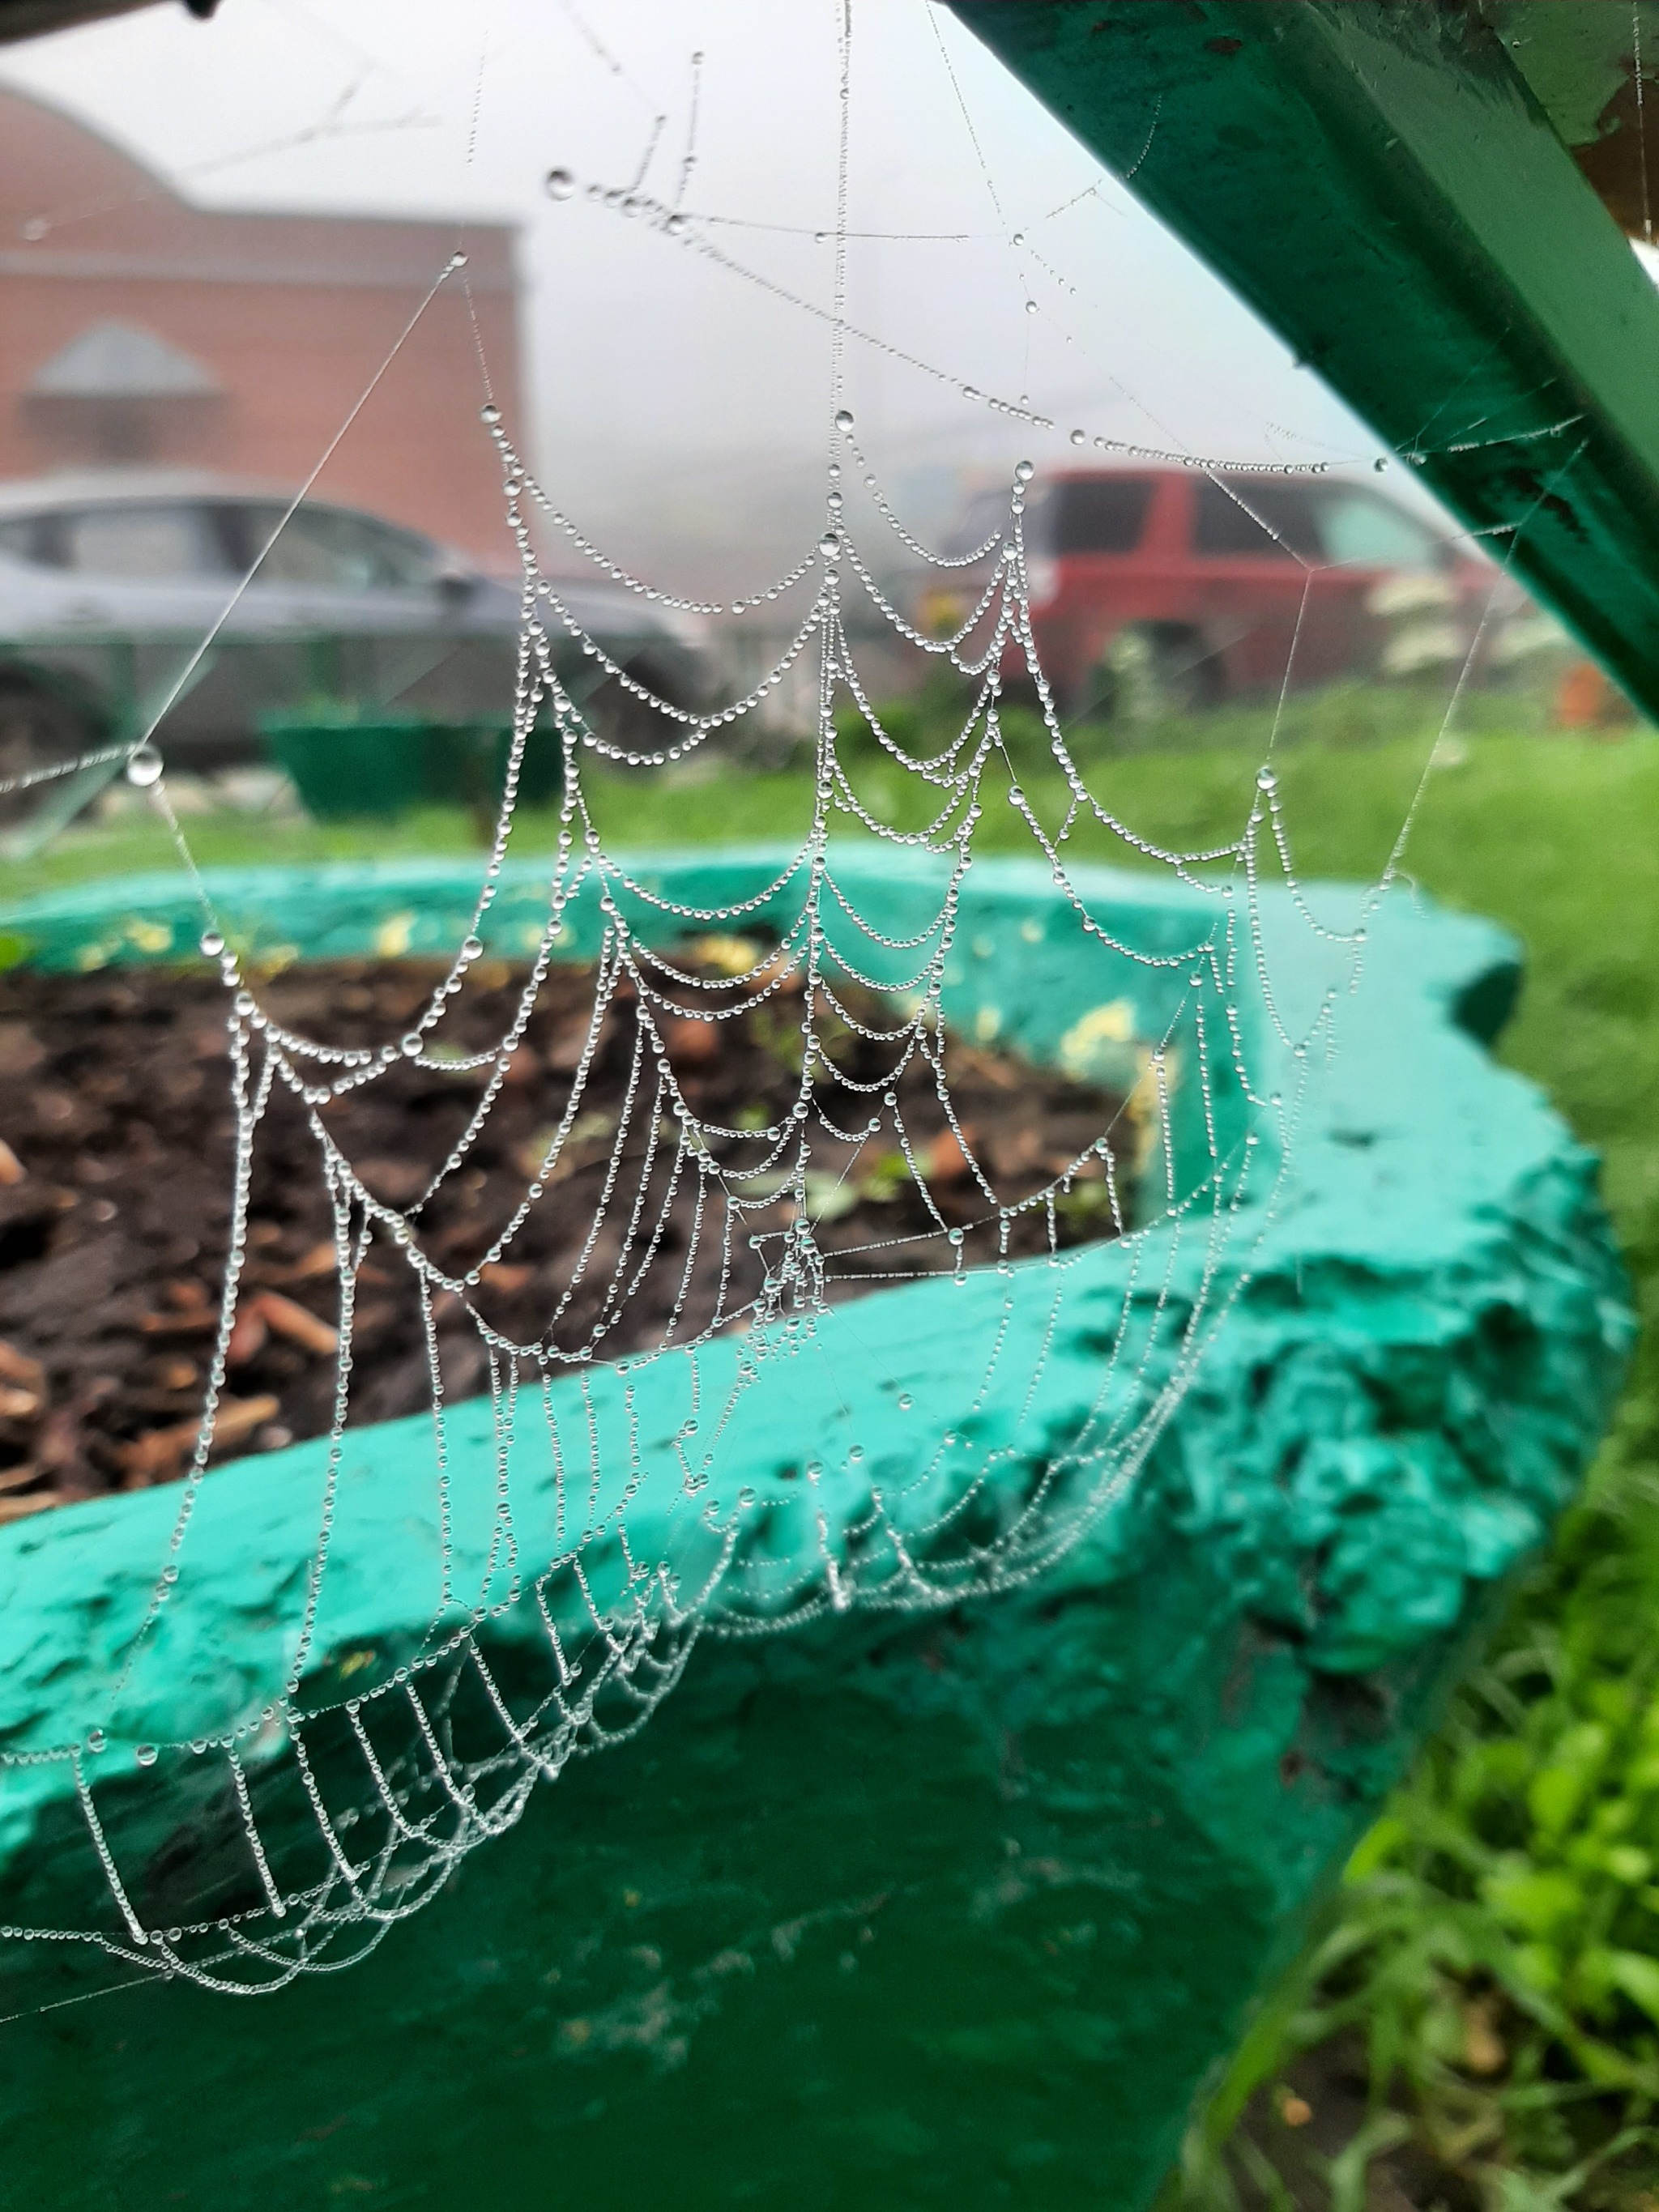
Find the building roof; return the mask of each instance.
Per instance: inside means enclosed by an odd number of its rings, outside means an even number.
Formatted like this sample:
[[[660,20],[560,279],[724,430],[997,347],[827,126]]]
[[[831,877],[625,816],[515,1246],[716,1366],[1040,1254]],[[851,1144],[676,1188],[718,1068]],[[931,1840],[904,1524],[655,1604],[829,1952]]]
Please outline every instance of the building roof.
[[[468,253],[468,284],[474,292],[515,291],[514,224],[449,216],[428,218],[354,214],[293,214],[199,207],[107,137],[34,96],[0,86],[0,275],[183,279],[220,283],[425,290],[459,246]]]
[[[37,372],[27,388],[30,397],[93,400],[137,400],[213,397],[221,393],[221,386],[204,366],[185,351],[143,329],[107,319],[93,325],[55,354]]]

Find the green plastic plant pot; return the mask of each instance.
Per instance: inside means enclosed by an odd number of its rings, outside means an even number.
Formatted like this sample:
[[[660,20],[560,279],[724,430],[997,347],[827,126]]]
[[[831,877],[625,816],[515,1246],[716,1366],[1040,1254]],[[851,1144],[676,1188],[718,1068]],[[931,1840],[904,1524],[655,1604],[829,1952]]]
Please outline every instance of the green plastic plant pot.
[[[18,2199],[65,2208],[481,2203],[510,2212],[559,2201],[896,2208],[1145,2204],[1172,2158],[1192,2097],[1308,1929],[1322,1894],[1384,1799],[1484,1621],[1577,1481],[1617,1390],[1632,1324],[1589,1158],[1535,1090],[1488,1057],[1519,978],[1512,940],[1402,894],[1382,902],[1333,1064],[1315,1073],[1285,1173],[1267,1141],[1217,1269],[1159,1214],[1161,1194],[1188,1185],[1206,1136],[1202,1097],[1176,1077],[1172,1161],[1152,1163],[1139,1236],[1066,1254],[1063,1301],[1042,1297],[1048,1262],[1022,1262],[1016,1301],[993,1269],[873,1291],[821,1315],[806,1350],[769,1338],[723,1474],[759,1501],[775,1619],[853,1549],[872,1482],[945,1513],[969,1463],[996,1465],[985,1510],[1017,1501],[1091,1416],[1120,1322],[1133,1334],[1137,1389],[1166,1393],[1167,1415],[1068,1546],[1019,1584],[928,1612],[833,1611],[786,1633],[711,1605],[679,1684],[634,1738],[574,1763],[363,1965],[239,2004],[154,1980],[42,2013],[106,1981],[66,1944],[7,1950],[0,2118]],[[258,1713],[283,1668],[289,1600],[312,1550],[326,1448],[319,1442],[225,1466],[203,1488],[187,1589],[101,1758],[100,1801],[136,1911],[166,1914],[227,1847],[202,1761],[137,1765],[131,1740]],[[1182,1036],[1182,966],[1149,968],[1211,925],[1214,902],[1155,877],[1079,871],[1096,939],[1040,868],[981,861],[963,882],[946,1018],[1040,1065],[1081,1065],[1096,1040]],[[0,1741],[13,1753],[60,1743],[112,1675],[151,1589],[175,1499],[165,1488],[44,1514],[0,1532]],[[432,1612],[431,1423],[417,1416],[349,1433],[314,1680],[372,1682],[403,1662]],[[440,953],[470,927],[476,877],[462,866],[222,874],[215,902],[247,943],[276,957]],[[647,1553],[677,1509],[686,1364],[669,1358],[553,1384],[605,1498],[639,1465],[629,1525]],[[47,969],[191,957],[200,917],[177,878],[154,877],[42,898],[0,919]],[[0,1770],[0,1923],[88,1913],[88,1862],[62,1763]],[[775,852],[635,855],[633,879],[693,910],[754,899],[756,927],[792,911]],[[837,883],[877,929],[897,940],[938,910],[939,872],[876,851],[837,861]],[[450,1409],[456,1544],[464,1566],[486,1561],[498,1468],[488,1405]],[[1285,898],[1263,896],[1263,956],[1286,1015],[1320,1003],[1332,956]],[[491,951],[526,957],[545,915],[545,870],[517,862],[488,917]],[[1298,1073],[1249,980],[1239,1020],[1263,1093]],[[514,1438],[520,1542],[553,1544],[550,1480]],[[1178,1316],[1202,1293],[1219,1300],[1201,1360],[1183,1378]],[[599,1544],[588,1559],[596,1603],[620,1603],[628,1564]],[[509,1611],[491,1632],[494,1661],[510,1679],[532,1631]],[[592,900],[571,915],[564,956],[591,957],[605,919]],[[714,1391],[754,1341],[725,1337],[697,1353]],[[1250,1123],[1246,1100],[1212,1086],[1224,1137]],[[1327,921],[1352,914],[1353,893],[1312,887]],[[977,1388],[994,1344],[1006,1384]],[[816,1526],[800,1476],[819,1462]]]

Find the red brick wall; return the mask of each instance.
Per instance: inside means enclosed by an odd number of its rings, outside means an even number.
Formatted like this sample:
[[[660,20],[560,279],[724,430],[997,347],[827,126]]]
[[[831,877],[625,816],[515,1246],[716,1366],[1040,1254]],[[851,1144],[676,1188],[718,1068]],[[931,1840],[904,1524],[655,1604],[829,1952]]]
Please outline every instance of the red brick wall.
[[[225,214],[190,208],[125,154],[55,111],[9,92],[0,92],[0,479],[37,475],[88,459],[58,419],[27,404],[27,386],[46,362],[94,323],[112,319],[148,331],[197,359],[224,389],[223,400],[170,409],[150,463],[205,468],[291,488],[309,473],[449,256],[460,246],[498,401],[511,422],[519,414],[519,343],[513,232],[506,226],[356,218]],[[461,281],[452,276],[424,314],[319,482],[318,492],[366,506],[500,565],[510,566],[491,448],[477,418],[483,392]]]

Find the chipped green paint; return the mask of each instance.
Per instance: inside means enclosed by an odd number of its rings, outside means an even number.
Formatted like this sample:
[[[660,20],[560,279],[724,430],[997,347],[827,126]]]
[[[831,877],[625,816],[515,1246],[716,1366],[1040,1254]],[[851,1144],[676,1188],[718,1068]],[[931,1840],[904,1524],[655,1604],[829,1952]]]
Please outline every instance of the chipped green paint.
[[[1498,931],[1399,896],[1382,906],[1334,1065],[1314,1081],[1283,1205],[1269,1220],[1265,1162],[1229,1264],[1254,1247],[1252,1273],[1135,1485],[1036,1583],[923,1620],[848,1615],[763,1642],[705,1638],[679,1686],[636,1741],[575,1765],[433,1905],[353,1973],[240,2006],[152,1985],[0,2027],[0,2127],[18,2200],[77,2208],[473,2204],[514,2212],[556,2201],[901,2207],[1143,2203],[1173,2150],[1188,2100],[1398,1771],[1473,1627],[1573,1486],[1617,1387],[1631,1321],[1586,1156],[1535,1091],[1486,1058],[1517,980],[1514,946]],[[809,1450],[824,1460],[832,1543],[864,1493],[842,1447],[854,1435],[900,1483],[968,1416],[961,1377],[1000,1301],[988,1279],[875,1292],[823,1320],[818,1352],[763,1371],[734,1460],[775,1512],[780,1604],[816,1559],[790,1474]],[[1150,879],[1087,871],[1082,893],[1127,951],[1084,939],[1046,874],[982,862],[964,884],[954,1017],[1042,1060],[1155,1036],[1178,1014],[1180,975],[1133,963],[1202,937],[1215,903]],[[107,1671],[154,1567],[172,1499],[155,1492],[47,1516],[0,1533],[0,1732],[9,1745],[50,1741]],[[280,1593],[312,1542],[320,1450],[304,1444],[219,1472],[206,1488],[191,1592],[109,1757],[166,1726],[183,1685],[215,1685],[227,1717],[255,1711],[280,1665]],[[428,1618],[433,1570],[425,1422],[364,1431],[349,1454],[324,1650],[339,1678],[372,1680]],[[405,866],[221,878],[215,896],[249,941],[329,956],[373,951],[392,917],[415,954],[447,947],[471,915],[465,868]],[[1103,1246],[1073,1271],[1035,1422],[996,1396],[973,1419],[975,1443],[1008,1443],[1010,1483],[1078,1425],[1097,1386],[1103,1328],[1122,1299],[1128,1255]],[[197,926],[175,878],[47,897],[0,920],[44,966],[151,957]],[[38,1769],[0,1794],[0,1919],[72,1881],[62,1796]],[[731,903],[766,886],[776,854],[643,856],[633,871],[687,905]],[[117,1822],[142,1910],[165,1905],[191,1827],[187,1802]],[[894,936],[921,925],[941,878],[883,856],[842,870],[848,896]],[[489,1425],[477,1407],[453,1416],[460,1540],[483,1555],[490,1481]],[[1265,902],[1268,960],[1292,1007],[1316,1004],[1329,975],[1288,902]],[[658,1441],[680,1420],[684,1381],[669,1364],[637,1371],[649,1516],[673,1510]],[[519,951],[542,894],[531,865],[506,878],[491,943]],[[77,1988],[59,1954],[0,1998],[0,2011]],[[1292,1075],[1258,1004],[1243,1015],[1265,1086]],[[602,1470],[615,1479],[620,1387],[596,1377]],[[1176,1085],[1178,1172],[1189,1172],[1196,1085]],[[1154,1383],[1175,1354],[1141,1302]],[[1196,1255],[1176,1254],[1176,1305],[1196,1293]],[[526,1536],[549,1503],[526,1468]],[[1029,1376],[1039,1317],[1008,1361]],[[592,949],[589,909],[563,949]],[[1333,921],[1351,895],[1313,894]]]

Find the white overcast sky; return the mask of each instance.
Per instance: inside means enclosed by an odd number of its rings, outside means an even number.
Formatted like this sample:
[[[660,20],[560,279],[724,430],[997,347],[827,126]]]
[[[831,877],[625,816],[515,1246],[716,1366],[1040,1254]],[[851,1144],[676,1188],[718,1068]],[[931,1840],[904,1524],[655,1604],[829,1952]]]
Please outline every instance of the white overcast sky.
[[[672,198],[687,139],[695,52],[702,54],[690,211],[733,219],[711,233],[732,258],[822,306],[830,301],[832,252],[812,234],[834,222],[836,131],[836,0],[227,0],[205,26],[169,4],[3,52],[0,78],[45,96],[110,134],[205,205],[510,216],[522,225],[531,441],[550,480],[637,552],[653,535],[679,547],[752,529],[757,543],[811,530],[828,398],[826,325],[620,213],[544,193],[549,168],[629,185],[663,116],[644,190]],[[852,244],[849,308],[852,319],[977,390],[1018,396],[1070,427],[1237,458],[1325,459],[1364,466],[1377,449],[1370,434],[944,11],[921,0],[855,0],[849,225],[889,235]],[[856,341],[848,356],[848,393],[876,465],[925,503],[963,466],[1000,470],[1044,441]],[[971,234],[963,243],[898,238],[896,233]]]

